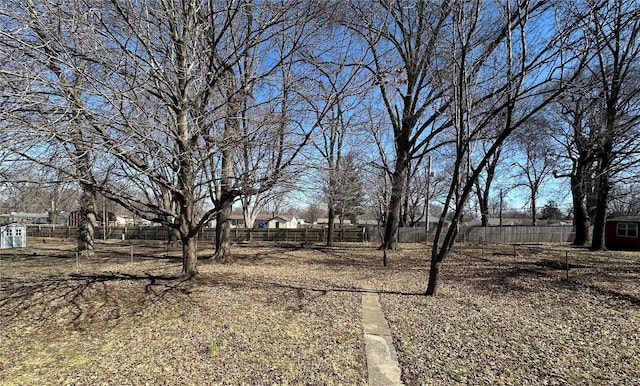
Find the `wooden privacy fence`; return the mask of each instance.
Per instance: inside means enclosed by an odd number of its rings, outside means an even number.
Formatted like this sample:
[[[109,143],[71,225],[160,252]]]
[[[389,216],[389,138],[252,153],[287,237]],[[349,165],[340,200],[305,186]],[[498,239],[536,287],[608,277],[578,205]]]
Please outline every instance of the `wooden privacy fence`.
[[[231,242],[266,242],[270,241],[291,242],[326,242],[328,235],[328,228],[300,228],[288,229],[284,228],[276,229],[251,229],[233,228],[231,232]],[[141,227],[127,228],[121,227],[108,229],[104,238],[104,228],[96,227],[94,238],[99,239],[115,239],[119,240],[123,239],[150,240],[169,240],[169,229],[165,227]],[[77,234],[77,227],[44,225],[28,225],[27,230],[27,237],[75,238]],[[337,242],[362,242],[370,239],[368,230],[360,227],[334,228],[333,240]],[[207,228],[198,233],[198,241],[215,242],[215,228]]]
[[[505,227],[461,227],[458,236],[457,242],[486,243],[509,243],[572,242],[575,236],[573,226],[507,226]],[[235,228],[230,230],[232,242],[262,242],[269,241],[292,242],[310,242],[319,243],[326,242],[328,235],[328,229],[324,228],[269,229],[249,229]],[[124,239],[128,239],[151,240],[169,240],[169,230],[165,227],[136,227],[134,228],[115,228],[107,229],[106,239]],[[333,240],[337,242],[380,242],[378,227],[347,227],[334,229]],[[39,225],[27,225],[27,237],[75,238],[78,228],[65,226]],[[425,228],[399,228],[399,242],[404,243],[433,241],[433,229],[427,234]],[[215,228],[205,228],[198,235],[198,241],[215,241]],[[104,239],[103,228],[95,228],[95,239]]]
[[[551,242],[570,242],[574,240],[575,233],[572,225],[567,226],[516,226],[494,227],[461,227],[457,237],[457,242],[465,242],[480,243],[484,242],[493,243],[528,243]],[[433,241],[434,233],[433,227],[428,234],[425,228],[424,228],[413,227],[415,228],[400,228],[398,234],[399,243],[422,242]],[[369,231],[370,237],[370,241],[380,241],[379,234],[375,228]]]
[[[461,229],[458,238],[464,242],[469,242],[510,243],[559,243],[572,242],[575,237],[575,232],[572,225],[566,226],[519,226],[497,227],[469,227]]]

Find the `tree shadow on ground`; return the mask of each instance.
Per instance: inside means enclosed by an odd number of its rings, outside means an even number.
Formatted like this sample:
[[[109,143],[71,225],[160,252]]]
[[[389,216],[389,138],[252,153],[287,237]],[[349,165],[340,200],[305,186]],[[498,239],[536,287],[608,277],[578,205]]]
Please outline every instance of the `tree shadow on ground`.
[[[332,292],[343,293],[368,293],[387,294],[411,296],[424,295],[424,292],[397,291],[363,287],[357,286],[342,286],[331,283],[314,282],[312,279],[309,283],[293,283],[281,282],[253,276],[239,275],[218,275],[215,277],[202,277],[199,284],[203,286],[214,286],[230,288],[236,290],[247,289],[258,290],[281,289],[297,292],[304,291],[323,294],[327,294]]]
[[[606,284],[600,283],[588,283],[589,276],[606,277],[601,273],[586,273],[592,266],[580,264],[569,264],[568,279],[561,273],[566,272],[567,267],[565,262],[543,260],[524,264],[520,263],[516,266],[503,266],[487,268],[480,271],[476,270],[459,276],[455,280],[465,280],[479,293],[484,293],[492,295],[520,295],[525,296],[529,293],[535,293],[566,290],[573,292],[588,293],[601,297],[605,300],[609,300],[616,304],[620,302],[635,306],[640,306],[640,297],[612,288],[608,288]],[[615,280],[615,277],[606,279]]]
[[[188,298],[192,285],[176,276],[144,274],[138,275],[123,273],[102,273],[100,274],[73,274],[65,276],[52,276],[41,278],[4,278],[0,287],[0,322],[7,323],[16,318],[26,318],[34,325],[44,325],[51,324],[73,326],[77,328],[95,323],[115,325],[125,316],[140,315],[152,309],[162,307],[162,303],[175,302],[175,296],[184,301],[194,302]]]

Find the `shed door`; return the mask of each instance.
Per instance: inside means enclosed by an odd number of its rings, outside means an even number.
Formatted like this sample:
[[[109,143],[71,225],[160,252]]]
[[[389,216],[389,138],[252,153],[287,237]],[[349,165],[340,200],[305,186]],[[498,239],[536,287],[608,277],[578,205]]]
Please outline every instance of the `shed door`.
[[[24,228],[20,227],[15,227],[13,230],[13,242],[12,246],[15,248],[18,247],[22,247],[26,246],[24,241],[26,236],[24,230]]]
[[[25,241],[26,235],[23,227],[17,227],[7,226],[4,230],[4,239],[3,248],[16,248],[23,247],[26,245]]]

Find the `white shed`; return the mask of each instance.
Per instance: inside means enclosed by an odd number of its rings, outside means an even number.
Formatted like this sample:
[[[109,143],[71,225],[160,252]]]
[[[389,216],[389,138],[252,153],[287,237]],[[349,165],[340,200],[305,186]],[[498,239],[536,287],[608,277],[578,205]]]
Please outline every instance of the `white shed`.
[[[17,223],[13,223],[0,227],[0,249],[17,248],[26,247],[26,227],[23,225]]]

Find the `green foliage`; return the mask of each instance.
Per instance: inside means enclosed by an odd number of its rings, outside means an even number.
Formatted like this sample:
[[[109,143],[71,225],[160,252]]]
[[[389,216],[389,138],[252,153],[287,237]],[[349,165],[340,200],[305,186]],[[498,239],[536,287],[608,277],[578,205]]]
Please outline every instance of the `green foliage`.
[[[219,353],[220,349],[224,347],[226,342],[222,339],[216,339],[207,343],[207,353],[211,355],[216,355]]]
[[[545,205],[541,211],[539,217],[541,219],[562,219],[566,217],[558,207],[556,202],[550,199]]]
[[[31,309],[39,309],[41,305],[37,304],[26,304],[18,310],[18,315],[22,315]]]

